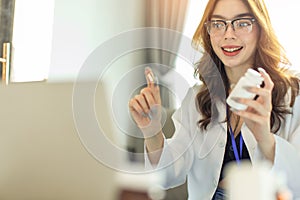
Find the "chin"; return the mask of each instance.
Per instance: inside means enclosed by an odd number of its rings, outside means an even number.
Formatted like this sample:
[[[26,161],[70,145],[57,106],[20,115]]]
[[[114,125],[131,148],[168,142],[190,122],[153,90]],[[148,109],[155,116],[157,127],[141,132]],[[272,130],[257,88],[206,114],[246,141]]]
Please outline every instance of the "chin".
[[[240,64],[231,62],[225,62],[227,61],[223,62],[223,63],[226,67],[233,68],[240,66]]]

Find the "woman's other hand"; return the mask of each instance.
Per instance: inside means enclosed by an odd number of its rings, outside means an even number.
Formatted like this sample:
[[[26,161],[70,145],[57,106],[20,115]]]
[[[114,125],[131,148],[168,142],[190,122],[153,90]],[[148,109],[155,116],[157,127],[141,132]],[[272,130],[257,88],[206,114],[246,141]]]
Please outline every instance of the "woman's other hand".
[[[272,92],[274,84],[270,77],[263,68],[259,68],[259,71],[264,79],[265,86],[262,88],[258,88],[254,87],[248,88],[248,91],[257,94],[259,98],[253,99],[245,99],[241,98],[237,99],[237,102],[247,105],[249,107],[244,111],[233,111],[238,115],[243,118],[244,122],[251,131],[256,139],[261,150],[264,155],[268,159],[272,162],[274,161],[275,147],[275,139],[271,131],[270,126],[270,122],[272,107]]]

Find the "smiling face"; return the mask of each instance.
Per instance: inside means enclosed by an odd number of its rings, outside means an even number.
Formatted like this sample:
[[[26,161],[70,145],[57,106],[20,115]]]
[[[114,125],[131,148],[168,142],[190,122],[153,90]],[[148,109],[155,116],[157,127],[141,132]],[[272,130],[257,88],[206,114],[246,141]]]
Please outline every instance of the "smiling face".
[[[218,35],[211,35],[210,38],[213,49],[216,54],[223,63],[224,63],[226,71],[229,70],[240,70],[244,72],[249,68],[253,66],[254,62],[255,52],[258,40],[259,32],[257,24],[254,22],[252,25],[252,29],[249,33],[241,34],[237,34],[233,29],[229,21],[227,28],[224,34]],[[237,19],[238,18],[252,18],[250,11],[244,3],[240,0],[219,0],[216,5],[211,17],[211,20],[224,20],[224,21]]]

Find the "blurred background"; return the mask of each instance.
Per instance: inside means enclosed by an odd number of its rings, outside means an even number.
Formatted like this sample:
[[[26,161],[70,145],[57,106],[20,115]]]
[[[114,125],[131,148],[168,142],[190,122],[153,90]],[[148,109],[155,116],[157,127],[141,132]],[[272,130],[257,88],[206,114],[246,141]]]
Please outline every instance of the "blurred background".
[[[75,80],[82,65],[90,53],[103,43],[116,35],[133,29],[147,27],[161,27],[179,31],[184,35],[191,38],[201,18],[201,14],[207,1],[208,0],[187,0],[183,1],[173,0],[165,0],[161,1],[155,0],[134,0],[120,1],[114,0],[110,1],[100,0],[79,0],[75,1],[67,0],[1,0],[1,43],[11,43],[14,57],[11,63],[10,81],[32,81],[37,80],[60,81]],[[297,19],[297,10],[300,6],[299,2],[294,0],[288,0],[284,2],[277,0],[266,0],[270,15],[277,34],[292,62],[294,66],[299,66],[299,62],[297,58],[297,36],[300,31],[296,29],[294,19]],[[174,40],[176,44],[180,40]],[[135,56],[141,58],[141,56]]]
[[[188,88],[198,82],[193,75],[194,70],[193,63],[197,62],[199,55],[188,46],[200,20],[207,0],[96,0],[0,0],[0,41],[4,47],[0,49],[1,60],[2,83],[6,85],[27,82],[38,82],[55,83],[85,81],[96,81],[102,88],[103,92],[99,98],[104,99],[102,107],[95,107],[101,126],[113,126],[109,137],[115,138],[115,143],[128,151],[128,161],[135,163],[142,163],[144,158],[134,156],[143,152],[143,140],[136,136],[140,134],[131,119],[128,110],[128,100],[136,94],[146,84],[143,72],[144,67],[151,66],[161,85],[162,102],[168,117],[164,127],[164,131],[167,137],[171,137],[174,130],[170,117],[175,109],[179,107],[180,103]],[[282,43],[293,66],[299,67],[300,62],[297,58],[300,32],[296,21],[300,2],[295,0],[265,0],[277,35]],[[88,65],[90,59],[94,59],[96,54],[100,60],[110,59],[111,54],[113,59],[104,66],[99,65],[100,72],[95,73],[91,71],[84,73],[84,66]],[[184,185],[172,190],[168,191],[166,199],[186,199],[186,186]],[[133,43],[142,38],[130,38],[129,43],[122,40],[130,35],[142,37],[145,48],[134,48]],[[147,28],[156,28],[153,32],[149,29],[142,34],[138,32]],[[99,55],[99,49],[105,48],[107,44],[107,51]],[[107,115],[113,123],[105,123]],[[153,48],[147,43],[156,46],[167,48]],[[169,48],[175,51],[168,51]]]

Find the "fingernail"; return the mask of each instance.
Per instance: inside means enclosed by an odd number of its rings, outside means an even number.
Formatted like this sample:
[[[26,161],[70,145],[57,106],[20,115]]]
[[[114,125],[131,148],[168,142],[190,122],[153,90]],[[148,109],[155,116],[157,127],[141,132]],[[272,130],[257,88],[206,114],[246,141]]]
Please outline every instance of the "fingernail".
[[[266,72],[263,68],[259,67],[258,70],[263,73],[266,74]]]
[[[145,66],[145,72],[151,71],[151,68],[147,66],[146,68]]]
[[[151,73],[148,73],[147,76],[150,82],[154,82],[154,81],[153,77]]]

